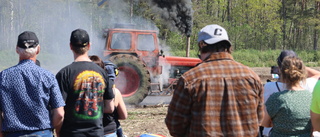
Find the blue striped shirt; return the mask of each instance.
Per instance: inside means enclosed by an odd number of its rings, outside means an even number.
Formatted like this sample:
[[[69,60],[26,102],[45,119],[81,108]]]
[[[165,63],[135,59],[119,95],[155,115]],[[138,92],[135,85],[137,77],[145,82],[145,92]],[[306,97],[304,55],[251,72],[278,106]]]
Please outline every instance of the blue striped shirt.
[[[53,128],[53,125],[51,121],[51,115],[50,110],[56,108],[64,106],[65,104],[63,99],[58,85],[54,75],[50,72],[38,66],[31,60],[22,60],[16,65],[0,72],[0,109],[3,113],[4,119],[2,125],[2,130],[5,132],[23,131],[38,130]]]

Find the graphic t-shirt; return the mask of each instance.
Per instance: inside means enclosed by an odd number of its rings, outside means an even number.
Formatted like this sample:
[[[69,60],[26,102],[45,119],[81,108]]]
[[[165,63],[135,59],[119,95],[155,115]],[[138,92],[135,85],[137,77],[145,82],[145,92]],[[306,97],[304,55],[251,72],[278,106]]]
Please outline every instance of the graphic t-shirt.
[[[65,118],[61,130],[61,137],[99,137],[103,136],[103,128],[102,124],[103,110],[103,100],[106,100],[114,98],[114,95],[112,91],[112,86],[109,81],[106,71],[99,66],[92,62],[82,61],[84,62],[74,62],[60,70],[56,75],[63,97],[66,102],[65,111]]]

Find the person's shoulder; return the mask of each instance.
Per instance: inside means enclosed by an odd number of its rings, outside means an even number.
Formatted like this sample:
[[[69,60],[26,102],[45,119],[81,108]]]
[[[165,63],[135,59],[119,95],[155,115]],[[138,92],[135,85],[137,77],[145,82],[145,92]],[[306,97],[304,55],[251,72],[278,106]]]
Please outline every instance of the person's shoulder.
[[[62,72],[70,68],[72,64],[69,64],[61,68],[58,72],[58,73],[61,72]]]
[[[318,82],[318,78],[312,77],[306,79],[306,83],[317,83]]]
[[[268,100],[277,99],[281,99],[283,95],[285,92],[286,91],[281,91],[283,92],[276,92],[272,93],[268,99]]]
[[[270,97],[272,96],[285,99],[287,98],[287,94],[290,93],[290,90],[284,90],[282,91],[273,93]]]
[[[197,66],[192,68],[185,72],[183,72],[182,76],[184,79],[188,79],[189,78],[194,79],[192,78],[200,74],[201,73],[203,73],[203,69],[206,68],[202,65],[204,64],[200,64]],[[200,78],[199,76],[198,79]]]
[[[38,68],[37,67],[38,71],[40,71],[44,74],[52,76],[50,75],[54,75],[52,72],[44,68],[37,66]]]
[[[270,90],[270,89],[273,89],[276,88],[276,82],[267,82],[264,84],[264,88],[266,92],[266,90]],[[279,82],[278,82],[279,83]],[[279,85],[279,84],[278,85]]]

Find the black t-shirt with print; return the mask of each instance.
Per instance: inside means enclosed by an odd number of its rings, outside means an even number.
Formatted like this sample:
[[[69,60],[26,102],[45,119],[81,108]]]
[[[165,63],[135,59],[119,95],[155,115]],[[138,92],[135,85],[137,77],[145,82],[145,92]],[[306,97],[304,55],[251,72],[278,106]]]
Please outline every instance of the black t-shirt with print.
[[[102,121],[103,113],[103,100],[113,99],[114,95],[112,90],[112,86],[107,74],[106,71],[99,66],[92,62],[82,61],[80,62],[74,62],[60,70],[57,74],[56,77],[62,93],[63,97],[66,102],[65,111],[65,116],[63,124],[60,133],[62,137],[98,137],[103,136],[103,125]]]

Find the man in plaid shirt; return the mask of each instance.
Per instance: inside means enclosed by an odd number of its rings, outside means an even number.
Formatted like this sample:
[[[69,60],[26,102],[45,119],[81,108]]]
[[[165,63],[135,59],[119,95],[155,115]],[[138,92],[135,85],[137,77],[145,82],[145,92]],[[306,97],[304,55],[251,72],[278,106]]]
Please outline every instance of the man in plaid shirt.
[[[259,136],[259,126],[263,116],[263,88],[259,76],[249,68],[240,63],[235,61],[231,55],[231,45],[226,30],[220,26],[214,24],[207,26],[200,30],[198,37],[198,42],[200,55],[199,56],[203,62],[196,67],[183,74],[179,80],[171,101],[165,121],[171,135],[175,137],[255,137]]]

